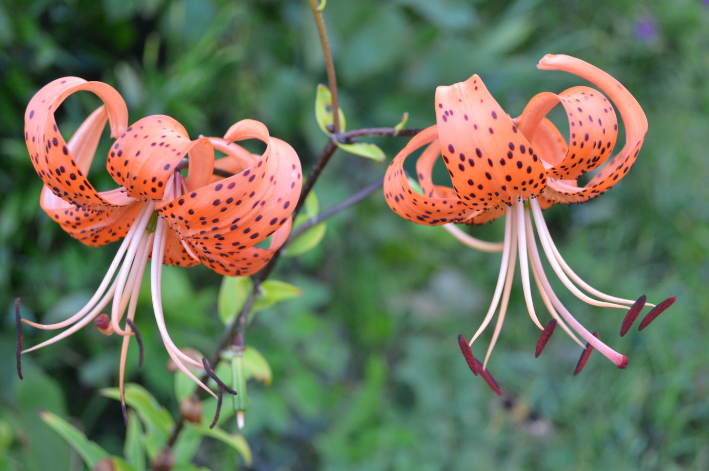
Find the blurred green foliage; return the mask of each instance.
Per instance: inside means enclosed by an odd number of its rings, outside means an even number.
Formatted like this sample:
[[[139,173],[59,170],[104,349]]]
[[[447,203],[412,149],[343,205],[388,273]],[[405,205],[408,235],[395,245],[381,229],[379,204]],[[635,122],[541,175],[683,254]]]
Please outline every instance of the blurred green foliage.
[[[410,127],[433,125],[434,87],[461,81],[477,72],[503,107],[515,117],[535,92],[559,91],[580,82],[567,74],[536,71],[535,64],[547,52],[579,56],[611,73],[629,88],[648,114],[650,129],[638,163],[615,190],[586,205],[549,209],[546,219],[562,253],[579,274],[601,290],[632,299],[645,291],[654,302],[676,293],[678,302],[647,330],[618,339],[619,312],[587,306],[560,289],[560,297],[578,318],[630,358],[628,370],[620,371],[596,354],[579,377],[571,376],[579,351],[570,340],[555,336],[539,360],[532,357],[538,333],[526,315],[519,284],[513,290],[508,320],[489,365],[506,394],[502,401],[468,371],[455,343],[456,334],[475,329],[491,298],[500,257],[464,249],[441,229],[418,226],[394,216],[380,194],[330,220],[322,244],[302,256],[281,260],[277,277],[303,290],[304,296],[257,313],[246,340],[263,354],[273,369],[273,385],[252,383],[244,433],[253,451],[253,470],[635,469],[658,470],[709,468],[709,352],[705,343],[709,325],[709,136],[709,4],[699,0],[600,1],[330,0],[324,11],[337,68],[341,102],[349,127],[394,126],[408,110]],[[221,135],[237,120],[250,117],[265,122],[273,135],[293,144],[307,169],[326,141],[313,115],[317,84],[325,82],[324,62],[311,14],[306,1],[140,0],[6,0],[0,3],[0,301],[4,311],[0,344],[0,470],[82,469],[82,459],[38,417],[37,407],[65,418],[111,455],[123,456],[125,431],[118,403],[98,394],[100,388],[117,385],[118,341],[90,328],[24,358],[24,382],[16,379],[13,298],[22,297],[23,317],[50,322],[70,315],[88,299],[113,257],[116,247],[88,248],[72,240],[38,208],[41,184],[29,162],[22,138],[24,106],[41,86],[65,74],[105,81],[122,92],[134,121],[148,114],[167,113],[183,123],[191,135]],[[186,270],[166,268],[163,277],[163,307],[175,342],[210,354],[223,328],[216,311],[220,278],[202,266]],[[143,385],[176,418],[180,412],[146,290],[135,318],[145,342],[146,363],[138,373],[135,350],[128,357],[128,379]],[[323,210],[380,177],[386,166],[339,151],[317,186]],[[215,470],[233,470],[239,453],[218,440],[206,439],[198,447],[193,463]],[[91,95],[69,98],[57,119],[67,136],[98,103]],[[109,144],[107,136],[90,175],[99,189],[112,186],[101,157]],[[406,143],[404,138],[371,138],[390,158]],[[499,240],[503,228],[500,223],[473,229],[481,239]],[[49,335],[26,327],[24,345],[34,345]],[[235,430],[233,418],[223,428]]]

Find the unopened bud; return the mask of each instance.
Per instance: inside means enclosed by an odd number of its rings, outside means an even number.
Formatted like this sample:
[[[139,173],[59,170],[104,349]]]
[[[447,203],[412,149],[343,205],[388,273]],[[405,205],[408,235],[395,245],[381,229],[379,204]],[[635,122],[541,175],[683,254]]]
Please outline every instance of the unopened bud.
[[[180,405],[180,409],[181,417],[185,420],[197,424],[201,423],[201,417],[203,410],[203,406],[200,400],[195,396],[189,396],[182,401]]]
[[[151,463],[151,467],[153,471],[171,471],[175,464],[175,458],[174,453],[170,447],[164,447]]]
[[[104,313],[94,319],[94,324],[101,333],[105,335],[111,335],[115,332],[110,322],[109,316]]]

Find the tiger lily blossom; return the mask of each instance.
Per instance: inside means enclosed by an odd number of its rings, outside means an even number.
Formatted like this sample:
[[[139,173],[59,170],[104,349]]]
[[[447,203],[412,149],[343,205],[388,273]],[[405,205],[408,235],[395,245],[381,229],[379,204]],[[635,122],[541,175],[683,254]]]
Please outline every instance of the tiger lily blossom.
[[[636,160],[648,127],[645,115],[635,98],[615,79],[603,71],[579,59],[562,55],[547,55],[539,62],[538,69],[570,72],[594,84],[615,104],[624,122],[626,135],[625,146],[610,159],[618,131],[617,119],[612,103],[594,88],[577,86],[556,94],[546,92],[536,95],[528,104],[519,118],[511,119],[500,107],[477,75],[464,82],[436,88],[436,106],[437,124],[416,135],[391,163],[385,176],[384,195],[392,210],[409,221],[427,225],[442,225],[464,244],[482,251],[502,253],[502,262],[492,302],[480,326],[468,343],[461,334],[457,340],[469,366],[476,375],[480,373],[496,393],[502,393],[487,369],[487,363],[503,325],[518,255],[525,303],[531,319],[542,332],[537,345],[536,357],[540,354],[558,324],[583,350],[575,374],[580,372],[592,350],[596,349],[620,368],[627,367],[628,358],[612,349],[578,322],[556,296],[545,273],[536,241],[533,220],[544,253],[557,277],[577,297],[590,305],[627,310],[620,336],[625,335],[646,303],[645,295],[634,301],[608,295],[593,288],[576,274],[563,259],[552,239],[541,212],[557,203],[583,203],[601,195],[621,180]],[[456,227],[453,223],[478,225],[495,220],[505,215],[504,242],[495,244],[477,240]],[[499,312],[489,348],[482,364],[473,356],[472,345],[491,322],[499,305]],[[427,145],[417,162],[417,175],[423,194],[413,191],[402,167],[409,154]],[[569,143],[545,115],[559,103],[568,115],[570,134]],[[540,323],[532,301],[531,278],[536,285],[552,319],[545,327]],[[433,166],[441,154],[452,181],[452,188],[433,184],[431,178]],[[641,330],[675,301],[672,297],[654,307],[641,323]],[[605,164],[584,187],[577,183],[580,176]]]
[[[205,366],[179,350],[167,332],[161,301],[161,276],[163,264],[189,267],[203,263],[221,275],[242,276],[253,274],[267,264],[289,235],[292,224],[291,215],[300,194],[302,179],[299,158],[290,145],[269,135],[267,128],[260,122],[245,119],[233,125],[223,138],[199,138],[191,141],[182,125],[168,116],[148,116],[129,126],[127,108],[120,94],[107,84],[67,76],[47,84],[31,100],[25,113],[25,139],[33,165],[44,184],[40,200],[41,208],[70,235],[88,246],[100,246],[123,239],[114,259],[96,292],[81,310],[62,322],[45,325],[22,319],[27,324],[43,330],[67,329],[57,336],[21,352],[28,353],[67,337],[93,321],[103,333],[123,335],[119,382],[123,393],[124,371],[130,336],[140,337],[133,324],[141,285],[148,260],[152,260],[150,272],[153,311],[166,351],[178,368],[209,393],[218,397],[187,368],[187,364],[199,368]],[[95,93],[105,103],[87,118],[67,144],[57,127],[53,113],[69,95],[83,90]],[[114,139],[105,164],[119,188],[99,193],[86,178],[107,119]],[[255,138],[267,144],[263,155],[253,155],[233,142]],[[270,236],[272,240],[268,249],[253,247]],[[226,178],[213,175],[215,169],[227,172],[234,175]],[[215,162],[214,148],[227,155]],[[100,312],[110,304],[110,317]],[[126,325],[120,327],[125,313]]]

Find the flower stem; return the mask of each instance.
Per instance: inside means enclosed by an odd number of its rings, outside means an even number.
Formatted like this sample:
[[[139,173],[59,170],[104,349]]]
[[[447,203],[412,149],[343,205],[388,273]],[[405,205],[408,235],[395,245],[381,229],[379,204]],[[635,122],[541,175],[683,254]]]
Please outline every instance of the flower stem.
[[[316,24],[317,28],[322,44],[328,79],[329,88],[332,96],[333,124],[333,133],[339,133],[340,128],[339,123],[339,112],[338,95],[335,69],[322,11],[318,10],[320,6],[318,0],[309,0],[310,5]]]

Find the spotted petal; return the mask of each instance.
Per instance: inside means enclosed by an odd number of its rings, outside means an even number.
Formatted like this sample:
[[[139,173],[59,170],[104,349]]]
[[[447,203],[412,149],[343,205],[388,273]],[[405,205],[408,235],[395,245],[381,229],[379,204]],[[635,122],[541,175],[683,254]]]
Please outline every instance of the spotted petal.
[[[617,123],[615,112],[610,103],[601,93],[592,88],[580,86],[569,89],[558,95],[546,92],[537,95],[529,102],[519,119],[519,129],[528,139],[532,139],[542,119],[556,105],[561,103],[568,116],[570,133],[569,146],[565,156],[560,160],[555,157],[554,161],[545,160],[550,166],[546,173],[555,180],[574,180],[604,163],[611,153],[617,137]],[[544,155],[540,153],[541,158],[544,159]],[[539,154],[539,148],[535,146]]]
[[[527,198],[539,194],[547,183],[542,162],[534,152],[524,135],[518,131],[512,120],[492,97],[478,76],[474,75],[466,81],[449,86],[438,87],[436,93],[436,108],[439,138],[443,157],[459,197],[472,207],[482,209],[496,207],[503,203],[511,203],[518,197]]]
[[[575,58],[563,55],[547,55],[540,61],[538,68],[545,70],[559,70],[568,72],[584,78],[595,85],[609,97],[619,111],[624,123],[626,134],[625,144],[622,150],[615,156],[607,161],[605,165],[591,181],[583,187],[573,187],[561,181],[550,182],[545,195],[549,199],[555,202],[576,203],[587,201],[602,194],[616,184],[628,171],[635,161],[643,143],[648,126],[646,117],[639,104],[626,88],[615,79],[605,72],[585,62]]]
[[[409,155],[421,147],[438,140],[437,126],[433,125],[412,138],[406,146],[391,162],[386,172],[383,188],[386,201],[393,211],[409,221],[427,225],[440,225],[452,222],[459,222],[481,212],[469,208],[455,195],[442,198],[436,196],[433,185],[430,181],[430,169],[426,170],[429,164],[428,162],[422,164],[421,181],[427,191],[427,195],[420,195],[411,188],[403,168],[405,160]],[[425,151],[426,159],[432,159],[437,157],[438,151],[430,148]],[[432,161],[429,165],[432,169]]]
[[[85,174],[90,166],[94,152],[85,152],[80,162],[75,159],[56,125],[54,112],[68,96],[78,91],[85,90],[93,92],[102,99],[105,105],[105,112],[95,112],[88,120],[77,140],[77,150],[82,147],[94,147],[106,121],[106,113],[110,122],[111,132],[114,136],[120,134],[127,125],[127,109],[123,100],[116,90],[106,84],[99,82],[89,82],[76,77],[65,77],[54,81],[44,87],[34,95],[27,108],[25,115],[25,139],[32,162],[38,174],[47,187],[57,196],[70,203],[86,209],[95,210],[105,210],[124,205],[126,201],[123,196],[115,192],[99,194],[88,181]]]
[[[226,134],[225,141],[236,141],[255,138],[268,144],[264,154],[247,169],[235,175],[199,188],[175,200],[157,208],[200,257],[209,257],[214,261],[217,253],[232,254],[228,257],[234,260],[238,252],[250,247],[265,239],[286,223],[297,203],[302,184],[302,177],[299,159],[291,146],[281,140],[270,137],[265,126],[257,121],[243,120],[233,126]]]
[[[151,199],[156,202],[162,200],[168,181],[173,175],[177,166],[184,157],[189,155],[189,169],[187,179],[187,186],[190,191],[200,187],[210,182],[214,161],[214,151],[208,139],[202,138],[191,141],[184,127],[171,117],[159,115],[144,118],[136,122],[123,133],[112,146],[107,159],[107,169],[116,182],[128,190],[128,194],[133,197]]]

